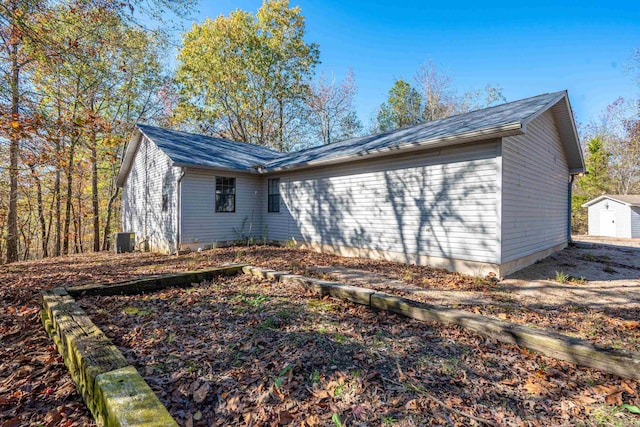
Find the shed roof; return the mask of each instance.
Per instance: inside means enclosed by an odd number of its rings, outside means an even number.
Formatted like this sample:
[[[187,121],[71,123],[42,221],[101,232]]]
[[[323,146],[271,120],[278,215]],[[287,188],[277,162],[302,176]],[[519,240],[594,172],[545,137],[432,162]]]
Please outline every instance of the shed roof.
[[[182,132],[145,125],[138,125],[138,131],[127,148],[117,182],[120,187],[124,184],[139,144],[140,135],[144,135],[156,144],[172,161],[175,166],[193,166],[242,172],[272,172],[344,162],[402,152],[447,146],[509,136],[525,134],[528,124],[545,111],[551,110],[555,118],[560,136],[565,148],[571,173],[584,171],[584,163],[572,112],[566,90],[528,98],[378,134],[344,140],[339,142],[290,153],[280,153],[261,146]]]
[[[588,207],[603,200],[607,199],[619,202],[628,206],[640,207],[640,195],[609,195],[605,194],[598,197],[582,205],[582,207]]]

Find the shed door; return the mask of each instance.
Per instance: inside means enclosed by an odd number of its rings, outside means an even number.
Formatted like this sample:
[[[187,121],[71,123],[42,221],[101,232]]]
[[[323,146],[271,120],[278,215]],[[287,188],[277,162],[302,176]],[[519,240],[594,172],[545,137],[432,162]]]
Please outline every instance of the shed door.
[[[616,211],[612,211],[602,210],[600,213],[600,235],[605,236],[609,236],[616,237]]]

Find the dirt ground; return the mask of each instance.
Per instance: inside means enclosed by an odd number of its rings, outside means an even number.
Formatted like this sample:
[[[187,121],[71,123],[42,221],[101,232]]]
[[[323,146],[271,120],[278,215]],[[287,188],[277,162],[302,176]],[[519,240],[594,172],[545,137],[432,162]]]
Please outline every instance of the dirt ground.
[[[575,236],[573,245],[520,271],[513,274],[499,284],[504,290],[513,294],[517,301],[527,304],[541,300],[550,305],[565,304],[578,304],[582,306],[597,307],[617,306],[635,311],[640,307],[640,239],[616,239]],[[555,279],[559,271],[570,276],[567,284],[558,283]]]

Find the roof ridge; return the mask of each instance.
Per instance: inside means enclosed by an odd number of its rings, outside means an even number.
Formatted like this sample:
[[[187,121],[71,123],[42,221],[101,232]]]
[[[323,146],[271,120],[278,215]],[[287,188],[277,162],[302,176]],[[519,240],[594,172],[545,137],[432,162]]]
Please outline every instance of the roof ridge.
[[[263,145],[258,144],[232,140],[224,138],[210,136],[208,135],[182,131],[164,127],[150,125],[146,124],[136,123],[136,127],[138,127],[141,131],[140,127],[146,127],[169,132],[178,133],[184,135],[192,136],[200,138],[205,138],[211,140],[218,141],[235,144],[240,144],[252,147],[255,147],[262,150],[266,150],[274,154],[281,155],[288,154],[281,152],[277,151]]]
[[[422,122],[393,129],[382,132],[369,134],[345,139],[328,144],[324,144],[286,153],[284,157],[288,157],[292,155],[305,153],[311,150],[316,150],[322,147],[338,144],[348,141],[353,141],[363,139],[370,137],[380,137],[397,132],[430,124],[436,124],[439,122],[453,119],[457,117],[484,112],[491,109],[495,109],[516,103],[520,103],[547,96],[554,95],[566,94],[566,90],[564,91],[560,91],[541,94],[511,101],[470,111],[457,113],[446,117],[429,121],[422,121]],[[272,161],[281,160],[283,159],[277,159]]]

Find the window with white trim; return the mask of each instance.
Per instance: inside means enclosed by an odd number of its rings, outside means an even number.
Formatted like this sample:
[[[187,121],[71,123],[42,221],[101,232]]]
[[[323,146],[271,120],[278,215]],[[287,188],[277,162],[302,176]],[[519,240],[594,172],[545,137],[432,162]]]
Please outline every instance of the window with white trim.
[[[280,192],[279,190],[280,178],[274,178],[268,180],[268,212],[280,212]]]
[[[218,177],[217,175],[216,179],[215,202],[215,212],[235,212],[236,183],[235,178],[227,177]]]

